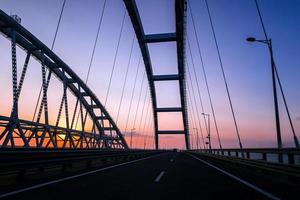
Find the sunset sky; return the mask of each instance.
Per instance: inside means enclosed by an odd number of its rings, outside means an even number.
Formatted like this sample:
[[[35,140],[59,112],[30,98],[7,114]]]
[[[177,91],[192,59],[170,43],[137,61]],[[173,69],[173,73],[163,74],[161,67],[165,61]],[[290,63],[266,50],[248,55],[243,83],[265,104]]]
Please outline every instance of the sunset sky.
[[[260,43],[246,43],[245,38],[252,36],[262,40],[264,37],[255,6],[254,0],[208,0],[224,67],[242,141],[245,147],[276,147],[276,141],[270,60],[267,47]],[[117,125],[126,136],[135,127],[134,141],[135,147],[143,147],[145,135],[149,136],[146,147],[153,148],[153,124],[149,90],[147,84],[143,61],[139,67],[137,81],[126,133],[124,131],[134,84],[135,75],[141,54],[130,19],[126,13],[121,39],[111,86],[106,107],[111,116],[116,120],[131,46],[133,41],[133,53],[130,62],[128,79]],[[275,59],[297,135],[300,138],[300,38],[300,0],[258,0],[269,37],[272,38]],[[67,0],[53,51],[78,74],[85,81],[104,0]],[[206,69],[221,138],[224,147],[238,147],[234,126],[219,63],[207,12],[204,0],[189,0],[188,2],[192,9],[204,63]],[[122,0],[107,0],[105,11],[90,75],[87,84],[100,100],[104,104],[115,54],[123,16],[126,9]],[[51,46],[63,0],[0,0],[0,9],[9,14],[16,14],[21,17],[23,26],[49,47]],[[136,0],[146,34],[155,33],[175,32],[174,0]],[[9,116],[12,104],[11,65],[10,41],[1,35],[0,40],[0,89],[1,93],[0,104],[0,115]],[[41,83],[41,67],[37,61],[31,59],[20,100],[20,119],[31,119]],[[152,62],[154,74],[177,73],[176,42],[148,45]],[[188,9],[187,16],[187,37],[190,42],[205,113],[211,113],[195,37],[190,14]],[[178,82],[160,82],[156,84],[158,107],[180,106]],[[187,48],[186,53],[187,66],[192,74],[192,83],[187,75],[187,84],[191,92],[191,85],[195,91],[196,103],[192,96],[188,96],[188,102],[192,142],[195,147],[195,126],[192,121],[191,104],[198,105],[202,127],[204,127],[192,64],[191,56]],[[54,121],[62,93],[62,87],[57,78],[53,78],[48,93],[51,120]],[[183,129],[180,113],[164,113],[159,115],[159,128],[163,130]],[[293,147],[292,134],[283,105],[281,96],[279,99],[282,127],[283,147]],[[184,148],[184,136],[160,136],[160,146],[164,148]],[[25,57],[24,51],[18,48],[18,69],[19,74]],[[215,128],[211,118],[212,147],[218,147]],[[76,98],[70,98],[70,106],[75,104]],[[203,135],[207,134],[203,128]],[[134,116],[137,112],[136,121]]]

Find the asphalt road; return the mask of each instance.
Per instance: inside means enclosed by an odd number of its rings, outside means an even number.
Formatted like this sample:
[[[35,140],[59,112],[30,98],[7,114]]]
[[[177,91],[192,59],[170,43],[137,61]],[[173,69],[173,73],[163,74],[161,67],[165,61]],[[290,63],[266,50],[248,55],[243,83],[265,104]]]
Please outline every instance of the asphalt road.
[[[185,153],[165,153],[148,158],[103,169],[75,177],[67,178],[69,180],[58,180],[51,183],[45,183],[43,186],[39,185],[36,188],[21,192],[14,190],[14,194],[2,199],[28,199],[33,200],[37,199],[41,200],[56,199],[79,199],[83,200],[96,199],[102,199],[106,200],[115,199],[128,199],[132,200],[137,199],[147,200],[174,199],[249,199],[276,199],[276,195],[274,195],[239,178],[227,173],[221,169]]]

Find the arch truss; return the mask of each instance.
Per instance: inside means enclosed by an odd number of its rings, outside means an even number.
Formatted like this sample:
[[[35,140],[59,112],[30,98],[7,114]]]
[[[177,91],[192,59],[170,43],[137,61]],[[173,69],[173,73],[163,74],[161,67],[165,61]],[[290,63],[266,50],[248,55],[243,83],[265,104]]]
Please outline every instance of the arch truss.
[[[185,38],[186,0],[175,0],[175,13],[176,31],[171,33],[145,34],[142,23],[137,6],[135,0],[124,0],[127,10],[132,22],[139,44],[142,54],[147,74],[150,90],[152,101],[155,135],[156,148],[159,149],[159,135],[164,134],[182,134],[185,136],[185,140],[186,148],[189,149],[188,120],[187,111],[185,81]],[[152,43],[162,43],[165,42],[176,42],[177,49],[178,73],[174,74],[154,75],[153,72],[151,61],[147,44]],[[157,103],[155,87],[155,82],[159,81],[179,81],[180,99],[180,107],[158,107]],[[182,113],[183,125],[183,130],[159,130],[158,125],[158,112],[178,112]]]
[[[72,70],[72,69],[44,44],[18,23],[17,18],[10,17],[0,9],[0,31],[7,39],[11,40],[12,77],[13,99],[13,104],[10,116],[0,116],[0,148],[20,147],[29,148],[128,148],[128,147],[120,131],[107,111],[93,92],[89,88]],[[30,57],[34,57],[37,61],[41,63],[41,74],[42,80],[40,93],[42,98],[37,110],[37,117],[32,120],[28,120],[20,119],[18,109],[19,103],[19,99],[29,63]],[[49,121],[48,110],[54,108],[49,108],[48,99],[48,89],[52,73],[62,84],[62,94],[60,106],[57,108],[58,112],[56,123],[52,124]],[[17,75],[17,55],[16,47],[20,47],[27,55],[23,67],[19,81]],[[72,115],[70,112],[70,106],[68,99],[71,94],[76,98],[76,105]],[[65,114],[65,126],[59,126],[59,122],[63,111]],[[92,122],[91,128],[86,128],[86,123],[88,117]],[[75,125],[77,120],[81,124],[77,130]]]

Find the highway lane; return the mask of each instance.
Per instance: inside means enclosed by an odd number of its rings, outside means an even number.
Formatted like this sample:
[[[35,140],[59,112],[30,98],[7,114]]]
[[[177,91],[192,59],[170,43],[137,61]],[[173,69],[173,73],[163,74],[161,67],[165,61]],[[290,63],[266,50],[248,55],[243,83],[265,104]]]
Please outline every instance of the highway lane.
[[[184,153],[166,153],[160,155],[123,165],[107,169],[68,180],[54,183],[49,185],[10,196],[3,199],[74,199],[146,199],[152,200],[161,199],[269,199],[266,195],[250,187],[214,168]]]

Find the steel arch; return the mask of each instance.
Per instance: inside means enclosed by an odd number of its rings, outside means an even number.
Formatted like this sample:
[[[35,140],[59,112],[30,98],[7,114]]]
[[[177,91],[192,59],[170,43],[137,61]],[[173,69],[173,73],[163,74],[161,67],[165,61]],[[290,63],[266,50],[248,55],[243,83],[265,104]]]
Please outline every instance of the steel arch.
[[[186,10],[186,0],[175,0],[176,32],[172,33],[145,34],[142,23],[137,6],[135,0],[123,0],[131,20],[140,47],[144,62],[147,74],[152,101],[153,115],[154,121],[155,135],[156,149],[160,148],[159,147],[158,142],[159,134],[184,134],[186,147],[188,150],[190,147],[189,141],[188,120],[186,98],[185,73],[185,42]],[[154,75],[153,73],[151,61],[149,52],[147,44],[151,43],[172,42],[170,41],[176,42],[177,46],[178,74]],[[154,82],[157,81],[174,81],[174,80],[179,82],[180,95],[181,105],[180,107],[174,107],[158,108],[157,104],[155,86]],[[183,121],[183,130],[171,130],[163,131],[158,129],[158,112],[181,112]]]
[[[13,41],[20,47],[29,54],[36,58],[40,62],[48,68],[76,97],[86,110],[93,121],[97,129],[96,134],[82,132],[75,130],[66,130],[62,127],[52,127],[46,124],[34,124],[42,129],[46,127],[50,130],[54,129],[62,131],[67,131],[71,134],[76,134],[83,135],[90,138],[95,145],[89,148],[128,148],[127,144],[119,129],[105,108],[96,96],[71,68],[65,63],[53,52],[44,44],[23,27],[11,17],[1,10],[0,11],[0,32],[9,39]],[[32,125],[32,122],[18,119],[13,119],[10,117],[0,116],[0,126],[5,127],[11,126],[13,122],[21,124],[25,127]],[[105,131],[114,131],[116,136],[110,136],[106,135]],[[0,140],[7,136],[2,133],[0,136]],[[24,147],[29,147],[25,140]],[[0,143],[0,147],[8,147]],[[97,114],[96,110],[100,111],[101,115]],[[108,122],[109,126],[105,126],[106,122]],[[14,35],[14,39],[12,39],[12,35]]]

